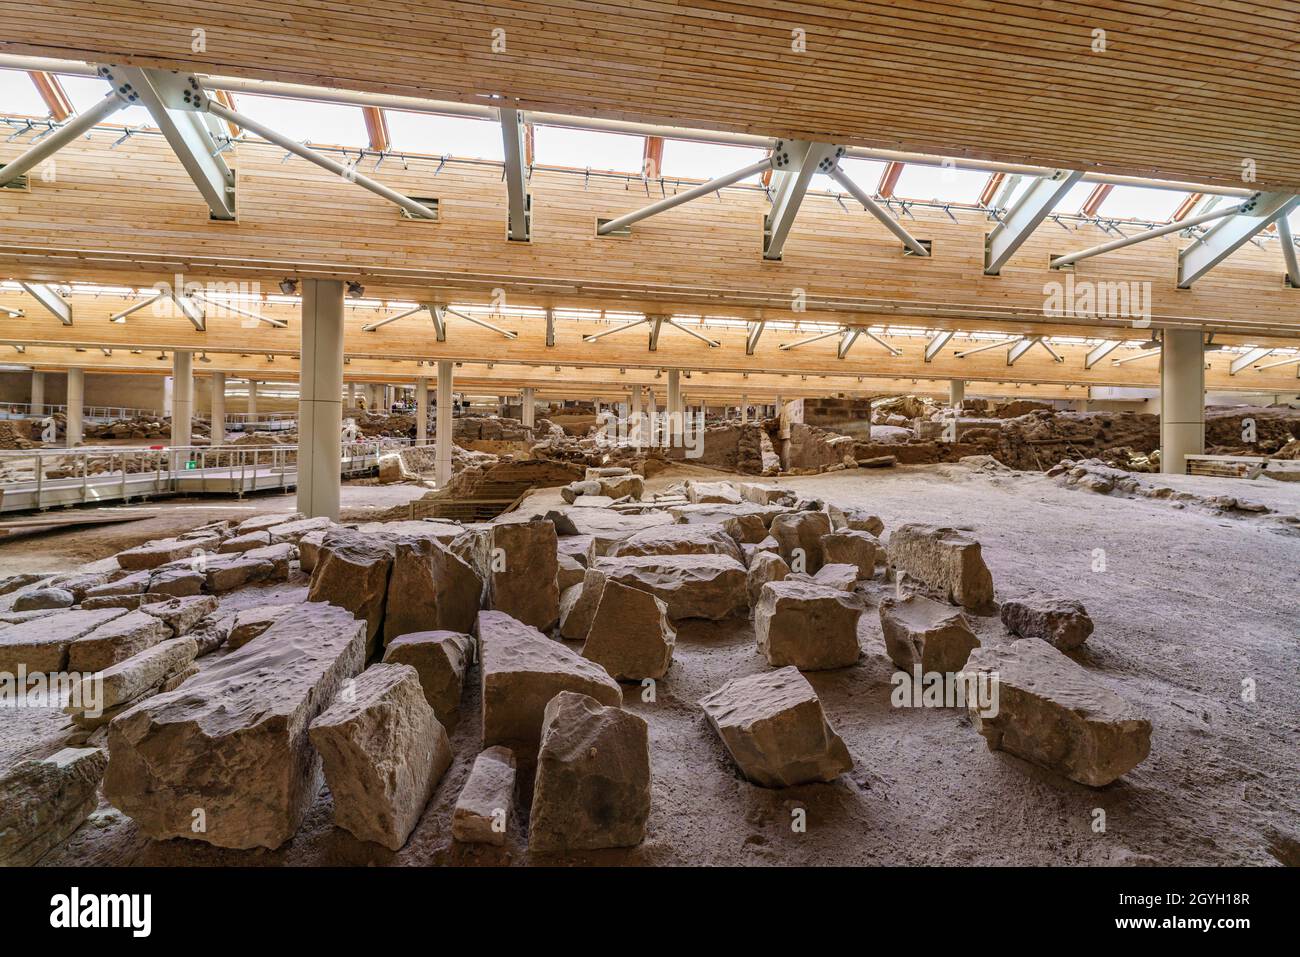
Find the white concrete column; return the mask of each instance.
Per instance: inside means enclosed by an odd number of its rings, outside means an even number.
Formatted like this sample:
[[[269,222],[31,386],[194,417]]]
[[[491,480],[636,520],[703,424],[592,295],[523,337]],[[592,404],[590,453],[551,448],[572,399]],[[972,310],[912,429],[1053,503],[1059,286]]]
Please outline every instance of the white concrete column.
[[[746,424],[748,420],[748,399],[747,395],[742,395],[740,398],[739,420],[741,424]]]
[[[347,384],[348,404],[349,408],[354,409],[357,407],[357,385],[354,381]]]
[[[425,444],[427,440],[429,403],[428,382],[427,377],[418,377],[416,381],[416,438],[417,444]]]
[[[954,379],[950,381],[950,406],[954,408],[959,407],[964,400],[965,392],[964,386],[965,386],[964,380]]]
[[[1202,333],[1198,330],[1179,330],[1165,329],[1162,334],[1160,410],[1161,444],[1161,471],[1170,474],[1185,474],[1186,468],[1184,456],[1190,454],[1204,454],[1205,444],[1204,405],[1204,353]]]
[[[452,413],[453,363],[449,360],[438,360],[436,385],[437,391],[437,400],[435,431],[435,479],[437,487],[443,488],[450,482],[452,475],[453,420]]]
[[[65,441],[68,448],[81,444],[83,437],[84,373],[81,368],[68,368],[67,373]]]
[[[33,371],[31,381],[30,411],[32,415],[43,415],[45,399],[45,373],[40,371]]]
[[[194,401],[193,366],[193,353],[186,350],[176,350],[173,354],[173,379],[171,441],[172,447],[182,447],[191,445],[192,435],[192,420]]]
[[[248,388],[247,410],[250,418],[256,417],[257,411],[257,380],[249,379],[247,384]]]
[[[666,409],[669,416],[668,430],[671,437],[675,438],[681,435],[683,405],[680,384],[680,369],[668,369],[668,375]]]
[[[536,407],[535,394],[535,389],[532,387],[524,387],[521,391],[521,412],[522,424],[526,427],[534,427],[536,419],[535,412]]]
[[[212,372],[210,383],[210,402],[211,444],[215,446],[224,444],[225,440],[226,388],[226,372]]]
[[[641,385],[632,386],[629,407],[629,413],[627,421],[627,432],[629,441],[635,444],[639,444],[641,435],[643,390]]]
[[[344,324],[344,294],[342,281],[303,279],[302,284],[302,312],[299,420],[299,446],[297,458],[297,509],[307,517],[328,517],[337,521],[339,513],[341,478],[341,445]]]

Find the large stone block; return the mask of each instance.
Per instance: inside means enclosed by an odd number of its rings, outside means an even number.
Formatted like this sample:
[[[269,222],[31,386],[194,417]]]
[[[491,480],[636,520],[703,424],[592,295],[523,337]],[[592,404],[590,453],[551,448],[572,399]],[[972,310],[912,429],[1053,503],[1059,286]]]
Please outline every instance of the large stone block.
[[[400,664],[376,664],[362,673],[352,685],[351,694],[339,697],[310,724],[310,739],[320,753],[335,809],[334,822],[361,840],[376,842],[394,851],[403,846],[418,823],[436,785],[452,761],[452,753],[446,733],[425,698],[415,668]]]
[[[747,780],[766,787],[786,787],[805,783],[831,781],[854,765],[844,742],[829,724],[814,689],[795,667],[788,667],[732,680],[700,701],[705,714]]]
[[[582,652],[582,656],[600,664],[615,680],[628,681],[663,677],[671,664],[677,631],[669,624],[666,604],[652,594],[612,580],[606,580],[602,586],[595,613]]]
[[[984,673],[996,688],[996,713],[967,698],[972,724],[985,738],[990,750],[1003,750],[1089,786],[1102,787],[1124,775],[1147,757],[1150,749],[1151,722],[1082,667],[1044,641],[1023,640],[996,647],[982,647],[972,652],[962,673],[967,683]]]
[[[675,524],[649,528],[639,531],[613,546],[609,553],[610,557],[630,557],[676,555],[725,555],[742,562],[742,556],[736,540],[719,524]]]
[[[842,589],[805,581],[785,580],[770,582],[764,586],[754,612],[754,628],[758,649],[772,666],[779,667],[792,665],[802,670],[822,670],[849,666],[855,663],[861,654],[856,628],[862,607]]]
[[[151,569],[184,558],[198,558],[207,551],[218,547],[222,540],[222,536],[217,534],[208,534],[192,538],[172,538],[151,541],[119,553],[116,557],[120,567],[129,571]]]
[[[76,640],[92,632],[100,626],[128,613],[125,609],[108,608],[91,610],[71,610],[51,613],[0,629],[0,673],[16,674],[23,667],[29,673],[48,673],[66,670],[69,646]]]
[[[213,596],[173,597],[160,602],[147,603],[140,605],[140,611],[160,620],[167,625],[173,637],[184,635],[199,621],[215,612],[218,607],[218,600]]]
[[[559,608],[557,535],[554,523],[544,518],[532,521],[502,523],[491,526],[476,542],[476,568],[486,581],[486,605],[541,630],[550,630],[559,620]]]
[[[109,724],[110,759],[104,783],[106,799],[135,820],[145,834],[156,839],[184,838],[232,848],[278,847],[294,835],[320,786],[320,756],[308,739],[308,725],[333,699],[346,682],[360,672],[365,658],[365,624],[343,609],[323,603],[305,603],[279,621],[263,638],[225,656],[172,692],[152,697]]]
[[[790,568],[778,553],[769,551],[756,551],[750,558],[747,576],[747,589],[751,605],[756,606],[761,596],[762,589],[768,582],[783,581],[790,573]]]
[[[258,606],[239,610],[231,619],[229,632],[225,642],[231,650],[239,648],[260,636],[296,607],[295,605],[281,604],[282,605]]]
[[[649,592],[662,600],[668,608],[669,618],[675,621],[690,618],[717,620],[748,613],[747,573],[743,563],[729,555],[673,555],[603,558],[596,560],[592,569],[607,578]]]
[[[686,493],[689,500],[692,504],[737,504],[742,501],[742,497],[736,486],[728,482],[708,482],[689,479],[686,483]]]
[[[93,631],[73,641],[68,647],[68,665],[71,670],[88,673],[100,671],[127,659],[172,637],[172,631],[165,622],[153,616],[137,610],[128,612],[101,625]]]
[[[957,672],[964,666],[971,651],[981,645],[961,609],[918,595],[914,595],[902,600],[886,597],[880,601],[879,614],[887,655],[899,667],[911,673],[917,665],[924,673],[941,672]]]
[[[86,713],[85,704],[96,704],[104,710],[112,709],[136,699],[161,683],[167,676],[184,670],[198,655],[198,643],[188,636],[164,641],[102,671],[82,678],[79,687],[73,689],[65,712],[71,714]]]
[[[457,800],[452,817],[452,833],[454,840],[464,843],[484,843],[501,846],[505,844],[510,820],[513,815],[516,774],[516,762],[513,752],[504,747],[494,746],[482,751],[476,758],[470,774]]]
[[[868,532],[845,528],[828,534],[822,540],[824,559],[825,563],[840,564],[850,564],[856,567],[859,579],[869,579],[874,576],[875,568],[883,559],[884,551],[876,537]]]
[[[396,542],[384,621],[385,642],[405,634],[430,631],[450,631],[464,633],[472,631],[480,606],[483,590],[483,580],[474,568],[436,540],[429,538],[408,538]]]
[[[326,602],[345,609],[366,622],[367,658],[373,655],[379,642],[395,548],[389,539],[338,527],[326,533],[311,579],[307,600],[314,602]]]
[[[28,760],[18,763],[0,779],[0,866],[25,867],[35,864],[50,850],[71,836],[97,805],[97,789],[107,763],[107,753],[97,748],[67,748],[43,760]]]
[[[1070,651],[1082,646],[1093,631],[1094,625],[1084,606],[1076,600],[1060,599],[1034,596],[1003,602],[1000,609],[1001,620],[1010,632],[1018,637],[1042,639],[1062,651]]]
[[[607,707],[588,695],[565,691],[556,695],[546,704],[530,817],[529,849],[541,852],[559,852],[635,846],[644,840],[650,809],[650,757],[647,722],[619,707]]]
[[[483,728],[483,747],[502,744],[531,753],[539,742],[545,705],[561,691],[574,691],[591,696],[607,705],[622,706],[621,688],[601,666],[584,658],[561,643],[548,638],[539,631],[499,611],[481,611],[476,625],[482,686]]]
[[[460,703],[465,675],[473,658],[474,642],[470,635],[456,632],[434,630],[401,635],[386,643],[383,662],[409,665],[415,669],[427,700],[441,724],[449,731],[453,731],[458,723]]]
[[[956,529],[916,524],[901,525],[891,534],[888,549],[889,564],[896,570],[905,572],[925,585],[936,590],[947,600],[976,612],[989,611],[993,606],[994,589],[991,575],[982,557],[980,544]]]
[[[823,511],[797,511],[778,515],[773,518],[770,528],[771,535],[777,540],[780,554],[793,571],[812,574],[819,570],[824,561],[822,539],[832,531],[830,517]]]

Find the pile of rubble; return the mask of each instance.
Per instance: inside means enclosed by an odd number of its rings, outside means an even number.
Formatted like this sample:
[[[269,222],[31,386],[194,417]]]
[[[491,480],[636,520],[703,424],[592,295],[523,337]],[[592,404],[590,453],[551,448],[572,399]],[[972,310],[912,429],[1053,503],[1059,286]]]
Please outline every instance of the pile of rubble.
[[[747,622],[765,670],[717,682],[696,704],[739,777],[766,789],[833,781],[855,762],[805,672],[853,667],[860,659],[859,618],[870,611],[879,618],[888,658],[920,686],[928,676],[999,690],[995,708],[978,695],[963,703],[986,743],[1088,786],[1103,787],[1131,770],[1149,754],[1151,725],[1136,709],[1067,655],[1088,639],[1093,624],[1078,602],[1032,594],[1000,604],[1004,632],[994,643],[976,636],[970,617],[998,614],[994,583],[977,542],[959,530],[909,523],[886,533],[881,519],[860,508],[805,498],[774,483],[687,481],[674,501],[640,502],[637,475],[607,468],[570,487],[572,503],[540,514],[515,512],[486,523],[390,522],[351,527],[289,514],[218,523],[121,552],[110,569],[0,585],[10,612],[0,613],[0,672],[36,675],[77,672],[65,750],[0,770],[0,862],[31,862],[66,838],[95,806],[96,788],[153,840],[182,839],[241,849],[280,847],[293,838],[326,782],[337,827],[389,849],[401,849],[432,802],[454,802],[449,829],[456,842],[496,845],[526,841],[532,854],[549,855],[638,845],[649,828],[655,751],[646,720],[621,705],[674,668],[677,631],[685,622]],[[481,687],[481,748],[458,796],[439,796],[438,786],[454,758],[449,739],[469,679]],[[258,604],[247,586],[296,582],[301,599]],[[518,778],[531,777],[531,805],[517,806]]]
[[[1107,495],[1142,497],[1170,502],[1176,509],[1192,505],[1220,513],[1243,515],[1272,515],[1273,510],[1262,504],[1230,495],[1209,496],[1178,490],[1162,485],[1145,483],[1126,470],[1114,467],[1099,459],[1075,460],[1064,459],[1045,473],[1062,486]]]

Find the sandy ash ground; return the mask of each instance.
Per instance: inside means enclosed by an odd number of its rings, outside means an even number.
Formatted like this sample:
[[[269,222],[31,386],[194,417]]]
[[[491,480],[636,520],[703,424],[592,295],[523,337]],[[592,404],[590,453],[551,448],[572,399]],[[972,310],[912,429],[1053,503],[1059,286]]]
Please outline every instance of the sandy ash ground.
[[[853,668],[806,673],[854,760],[854,769],[834,782],[768,791],[742,779],[696,702],[730,679],[767,670],[748,621],[681,623],[672,668],[648,704],[637,685],[624,684],[625,707],[649,721],[653,786],[648,836],[639,848],[554,857],[528,854],[525,835],[531,768],[521,765],[518,815],[505,848],[455,844],[450,837],[450,814],[480,746],[478,671],[468,675],[459,724],[450,737],[456,756],[406,847],[397,853],[359,841],[331,824],[332,804],[325,786],[295,838],[277,851],[233,851],[184,840],[153,842],[106,803],[43,865],[599,863],[612,864],[1021,864],[1164,865],[1300,863],[1300,695],[1300,533],[1271,517],[1228,517],[1159,500],[1105,496],[1063,487],[1037,473],[982,474],[961,466],[917,466],[883,470],[854,470],[778,481],[806,495],[869,508],[885,521],[885,533],[907,521],[967,528],[981,543],[1001,600],[1035,590],[1083,601],[1097,628],[1075,660],[1140,709],[1154,724],[1150,758],[1106,789],[1090,789],[986,746],[961,710],[892,708],[891,663],[886,659],[872,593],[859,626],[864,655]],[[274,496],[237,503],[169,502],[147,523],[13,539],[0,547],[0,573],[61,569],[218,518],[292,509],[292,499]],[[21,709],[0,711],[0,765],[57,750],[65,732],[62,714]],[[1140,480],[1207,495],[1227,494],[1267,505],[1282,516],[1300,516],[1300,484],[1139,475]],[[421,490],[351,485],[344,490],[344,520],[364,519],[367,504],[389,508]],[[229,594],[223,609],[306,598],[306,577]],[[1010,641],[996,617],[971,619],[985,645]],[[647,495],[706,470],[678,467],[647,482]],[[530,495],[521,508],[533,512],[561,502],[556,489]],[[806,833],[792,828],[796,808],[806,811]],[[1255,702],[1241,698],[1245,679],[1255,682]],[[1105,549],[1105,571],[1094,571],[1095,549]],[[1105,811],[1105,833],[1093,830],[1097,808]]]

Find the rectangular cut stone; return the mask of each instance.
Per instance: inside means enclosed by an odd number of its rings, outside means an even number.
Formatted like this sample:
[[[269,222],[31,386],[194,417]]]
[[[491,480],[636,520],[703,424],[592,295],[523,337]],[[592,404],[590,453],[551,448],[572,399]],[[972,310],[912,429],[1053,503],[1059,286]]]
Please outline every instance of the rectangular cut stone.
[[[105,796],[154,839],[184,838],[232,848],[278,847],[294,835],[320,786],[320,756],[308,739],[308,726],[364,664],[365,624],[343,609],[322,603],[305,603],[279,621],[264,638],[232,652],[173,691],[150,698],[109,725],[110,760],[104,783]]]
[[[68,650],[68,665],[71,670],[83,672],[98,672],[129,658],[172,637],[171,629],[161,620],[136,609],[112,620],[70,644]]]
[[[747,569],[738,559],[724,555],[707,554],[703,555],[665,555],[598,559],[591,568],[607,578],[651,593],[664,602],[671,620],[698,618],[717,620],[748,613]]]
[[[983,559],[979,543],[955,529],[908,523],[899,527],[890,536],[888,550],[889,564],[937,591],[947,600],[977,612],[989,610],[993,606],[994,589],[991,575]]]
[[[104,624],[128,613],[124,608],[62,611],[12,625],[0,631],[0,672],[16,674],[21,666],[29,673],[47,673],[65,670],[68,659],[68,648],[73,642]]]
[[[31,760],[20,762],[0,779],[0,866],[29,867],[72,834],[96,807],[98,786],[108,760],[105,752],[96,748],[67,748],[43,760]]]
[[[452,833],[455,840],[464,843],[486,843],[500,846],[506,843],[508,825],[513,812],[516,771],[516,762],[513,752],[503,746],[493,746],[478,754],[467,780],[457,800],[452,819]]]
[[[221,541],[221,535],[206,534],[202,536],[188,539],[176,538],[155,540],[117,554],[117,560],[120,567],[130,571],[154,568],[187,557],[198,558],[206,551],[217,547]]]

